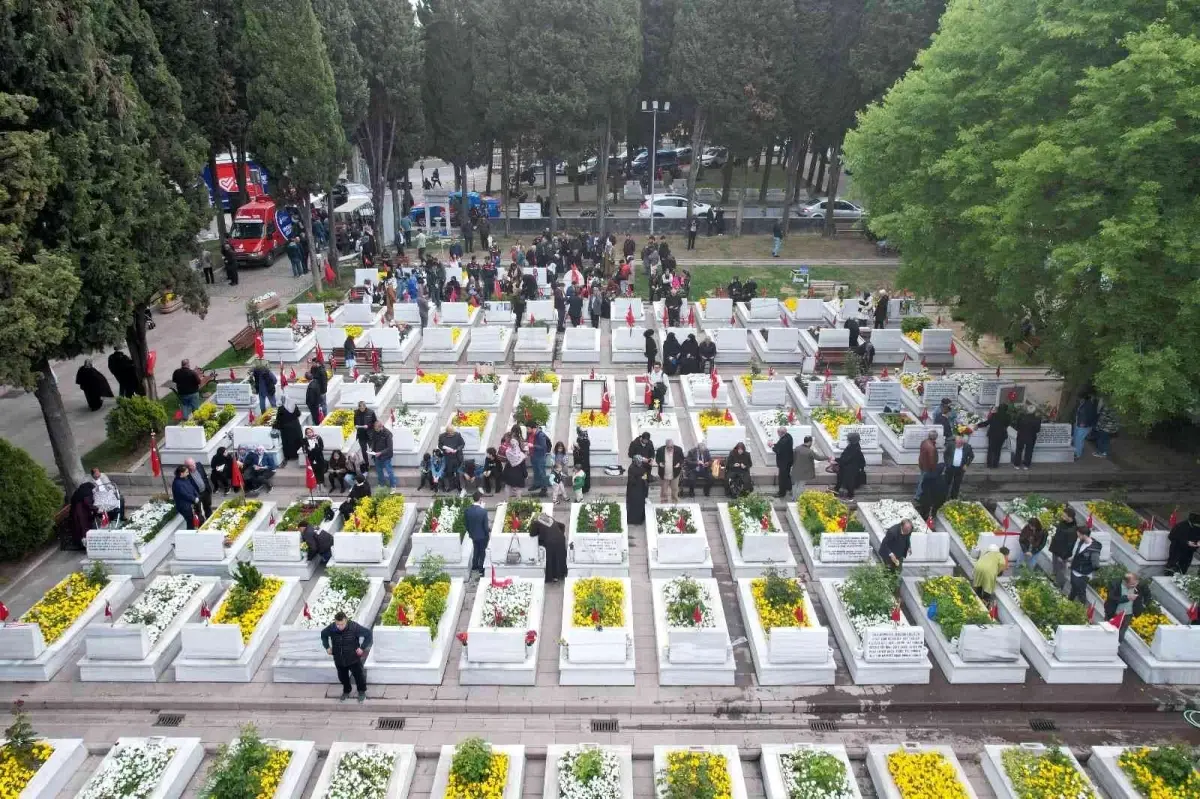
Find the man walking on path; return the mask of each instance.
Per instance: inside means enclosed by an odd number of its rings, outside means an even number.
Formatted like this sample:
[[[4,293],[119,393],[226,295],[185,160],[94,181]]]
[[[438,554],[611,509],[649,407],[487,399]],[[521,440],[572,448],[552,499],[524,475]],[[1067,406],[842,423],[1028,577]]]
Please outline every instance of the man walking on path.
[[[370,629],[348,619],[344,612],[338,612],[335,616],[334,622],[323,629],[320,634],[322,645],[333,658],[338,677],[343,690],[339,700],[344,701],[350,697],[350,678],[353,674],[357,692],[357,701],[361,703],[366,699],[366,680],[362,663],[374,640]]]
[[[779,221],[773,223],[772,237],[773,235],[772,257],[778,258],[779,256],[783,241],[783,232],[782,227]]]
[[[472,543],[472,556],[470,571],[471,575],[478,574],[481,578],[484,574],[484,563],[490,535],[490,528],[487,512],[483,504],[483,494],[477,490],[473,495],[473,504],[466,509],[464,519],[466,527],[466,532]]]
[[[778,430],[778,439],[773,448],[775,455],[778,472],[778,488],[777,497],[782,498],[789,496],[792,488],[791,472],[794,460],[793,439],[786,427],[780,426]]]

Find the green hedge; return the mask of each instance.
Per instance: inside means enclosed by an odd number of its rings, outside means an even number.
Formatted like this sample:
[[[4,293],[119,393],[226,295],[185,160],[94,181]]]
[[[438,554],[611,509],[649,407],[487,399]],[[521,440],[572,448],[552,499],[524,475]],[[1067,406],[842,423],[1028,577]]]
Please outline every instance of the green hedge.
[[[118,447],[126,451],[131,451],[149,440],[149,436],[152,431],[161,436],[168,421],[167,412],[160,403],[141,396],[127,398],[118,398],[114,409],[110,411],[106,419],[106,430],[109,440]]]
[[[0,532],[0,560],[7,561],[19,559],[43,546],[54,537],[54,517],[63,504],[63,492],[48,476],[45,470],[24,451],[0,438]]]

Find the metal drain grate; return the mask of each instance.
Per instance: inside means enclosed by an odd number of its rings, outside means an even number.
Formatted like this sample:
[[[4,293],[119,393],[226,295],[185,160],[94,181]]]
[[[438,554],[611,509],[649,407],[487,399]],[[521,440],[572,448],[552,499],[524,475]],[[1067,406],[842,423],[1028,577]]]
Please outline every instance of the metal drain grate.
[[[185,718],[185,714],[169,714],[159,713],[153,726],[158,727],[163,727],[172,728],[179,727],[181,723]]]
[[[383,730],[399,731],[404,729],[406,720],[404,717],[379,717],[376,723],[376,729]]]
[[[619,732],[619,723],[617,719],[593,719],[590,723],[590,731],[593,733],[615,733]]]
[[[1057,726],[1055,721],[1051,719],[1040,718],[1036,718],[1029,721],[1030,728],[1034,731],[1043,732],[1051,732],[1057,730]]]
[[[839,729],[837,723],[833,721],[823,720],[809,720],[808,725],[811,732],[835,732]]]

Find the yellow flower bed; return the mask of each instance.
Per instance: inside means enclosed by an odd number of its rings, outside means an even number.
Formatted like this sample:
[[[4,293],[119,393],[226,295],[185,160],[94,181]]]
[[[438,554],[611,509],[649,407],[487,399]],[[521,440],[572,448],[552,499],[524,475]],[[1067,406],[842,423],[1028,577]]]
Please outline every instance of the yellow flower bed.
[[[282,749],[275,749],[259,775],[260,785],[260,792],[255,799],[272,799],[277,791],[283,775],[289,765],[292,754],[290,750]]]
[[[452,345],[456,345],[458,340],[462,337],[462,329],[457,327],[451,327],[451,333]]]
[[[822,525],[821,532],[826,533],[841,533],[841,519],[850,515],[849,507],[834,495],[824,491],[804,491],[797,501],[797,508],[799,517],[804,520],[806,516],[815,515]]]
[[[555,373],[546,370],[539,367],[534,369],[531,373],[523,378],[522,382],[529,383],[547,383],[551,385],[554,390],[558,390],[561,382],[559,376]]]
[[[767,582],[766,578],[754,578],[751,583],[751,591],[761,623],[765,631],[778,627],[799,627],[808,628],[812,626],[811,616],[805,609],[803,613],[803,623],[796,618],[795,609],[804,605],[802,599],[790,607],[776,607],[769,604],[765,594]],[[794,581],[798,585],[798,581]]]
[[[1134,617],[1130,623],[1132,629],[1148,646],[1152,643],[1155,633],[1160,626],[1169,626],[1173,624],[1167,616],[1160,612],[1145,612]]]
[[[364,327],[357,325],[347,325],[343,328],[348,336],[356,340],[364,333]]]
[[[726,409],[708,409],[700,412],[698,416],[699,425],[702,431],[706,431],[710,427],[730,427],[734,425],[733,419],[726,419]]]
[[[1146,799],[1200,799],[1200,774],[1193,769],[1182,784],[1174,785],[1168,783],[1155,769],[1156,758],[1162,754],[1153,747],[1142,747],[1123,752],[1118,759],[1118,764],[1142,797]],[[1187,759],[1184,753],[1180,751],[1178,758],[1181,767]]]
[[[968,550],[973,549],[978,543],[981,534],[994,532],[998,526],[995,520],[980,503],[952,500],[942,507],[941,512],[945,517]]]
[[[580,414],[577,418],[577,422],[578,426],[587,428],[600,427],[608,427],[610,423],[610,415],[593,409]]]
[[[449,378],[448,373],[425,373],[418,376],[414,382],[421,383],[434,384],[436,392],[440,393]]]
[[[1141,520],[1137,513],[1123,503],[1104,501],[1086,502],[1087,510],[1094,518],[1104,522],[1115,531],[1133,547],[1139,547],[1143,536],[1143,531],[1140,526]]]
[[[425,585],[413,580],[400,580],[392,591],[392,598],[379,623],[384,626],[406,626],[429,627],[432,631],[436,631],[446,604],[451,585],[449,581],[436,582],[431,585]],[[404,606],[408,624],[401,622],[397,610]]]
[[[835,407],[820,407],[812,410],[812,420],[823,427],[831,439],[836,441],[840,427],[844,425],[848,425],[858,423],[855,414],[848,409]]]
[[[336,427],[340,428],[347,442],[355,440],[356,434],[356,428],[354,422],[354,411],[347,409],[339,409],[331,412],[327,415],[320,426]]]
[[[913,393],[917,392],[919,387],[925,385],[923,384],[933,378],[927,370],[923,369],[917,373],[904,372],[900,374],[899,379],[904,389]]]
[[[1061,749],[1053,748],[1043,753],[1031,752],[1018,747],[1011,747],[1003,751],[1001,758],[1004,769],[1014,786],[1016,799],[1048,799],[1052,797],[1063,797],[1071,799],[1095,799],[1095,795],[1085,778]]]
[[[908,339],[916,344],[920,345],[922,341],[922,331],[911,331],[903,333],[904,337]]]
[[[0,749],[0,797],[16,799],[22,792],[37,772],[38,768],[32,769],[25,766],[6,746]],[[43,741],[33,745],[32,756],[39,766],[47,761],[53,752],[53,747]]]
[[[797,310],[798,306],[798,300],[792,297],[788,297],[783,302],[784,306],[786,307],[788,311],[793,313]]]
[[[598,624],[603,627],[624,627],[624,584],[620,579],[597,577],[579,579],[575,584],[573,604],[573,626],[578,627],[594,627]],[[591,617],[593,608],[599,612],[598,622]]]
[[[473,427],[479,430],[480,435],[484,435],[489,418],[489,411],[481,410],[461,411],[460,409],[453,418],[453,424],[460,428],[465,427]]]
[[[277,578],[267,577],[263,579],[262,587],[254,593],[253,601],[249,608],[240,615],[236,615],[230,610],[228,601],[230,594],[236,587],[230,589],[218,610],[213,614],[212,623],[217,624],[236,624],[240,629],[243,642],[248,642],[252,636],[258,624],[265,615],[275,597],[283,587],[283,581]]]
[[[486,780],[481,783],[462,783],[452,771],[450,775],[444,799],[501,799],[507,782],[508,772],[508,755],[493,752],[491,756],[491,763]]]
[[[658,780],[672,787],[674,795],[692,795],[699,796],[703,783],[700,776],[707,776],[707,789],[703,795],[716,799],[732,799],[732,788],[727,761],[724,755],[703,751],[674,750],[667,753],[665,770],[658,775]]]
[[[361,532],[380,533],[385,547],[390,541],[393,530],[404,514],[405,506],[405,497],[399,493],[380,498],[373,496],[365,498],[358,504],[350,518],[346,520],[343,526],[343,532]]]
[[[77,572],[72,574],[47,591],[39,601],[19,619],[23,623],[39,625],[45,644],[49,646],[59,639],[64,632],[83,614],[91,602],[100,594],[104,586],[91,584],[85,575]]]
[[[970,799],[959,780],[953,765],[939,752],[917,752],[895,751],[887,759],[889,773],[897,787],[902,799]]]

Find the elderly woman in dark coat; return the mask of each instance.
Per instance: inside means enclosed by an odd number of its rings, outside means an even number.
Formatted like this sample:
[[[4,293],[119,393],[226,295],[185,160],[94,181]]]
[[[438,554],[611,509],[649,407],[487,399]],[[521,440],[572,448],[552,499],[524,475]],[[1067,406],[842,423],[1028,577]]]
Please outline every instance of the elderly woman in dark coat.
[[[285,396],[277,407],[275,420],[273,426],[280,434],[284,463],[290,460],[298,460],[304,436],[300,421],[300,412],[296,402]]]
[[[79,549],[84,549],[84,540],[87,533],[92,528],[95,510],[94,501],[94,483],[85,480],[72,494],[70,502],[70,532],[73,545]]]
[[[646,520],[646,501],[649,491],[649,482],[650,461],[639,456],[634,458],[628,473],[627,482],[626,498],[627,520],[629,524],[644,524]]]
[[[568,572],[567,561],[567,549],[564,525],[554,520],[552,516],[544,513],[535,518],[530,528],[530,535],[538,538],[540,545],[546,550],[545,571],[545,581],[551,583],[566,578]]]
[[[663,346],[663,359],[664,369],[667,374],[673,376],[679,373],[681,364],[681,357],[682,349],[681,345],[677,339],[674,332],[668,332]]]
[[[93,366],[92,360],[87,359],[77,372],[76,382],[84,394],[88,406],[91,411],[99,410],[103,404],[103,398],[114,396],[107,380],[103,374]]]

